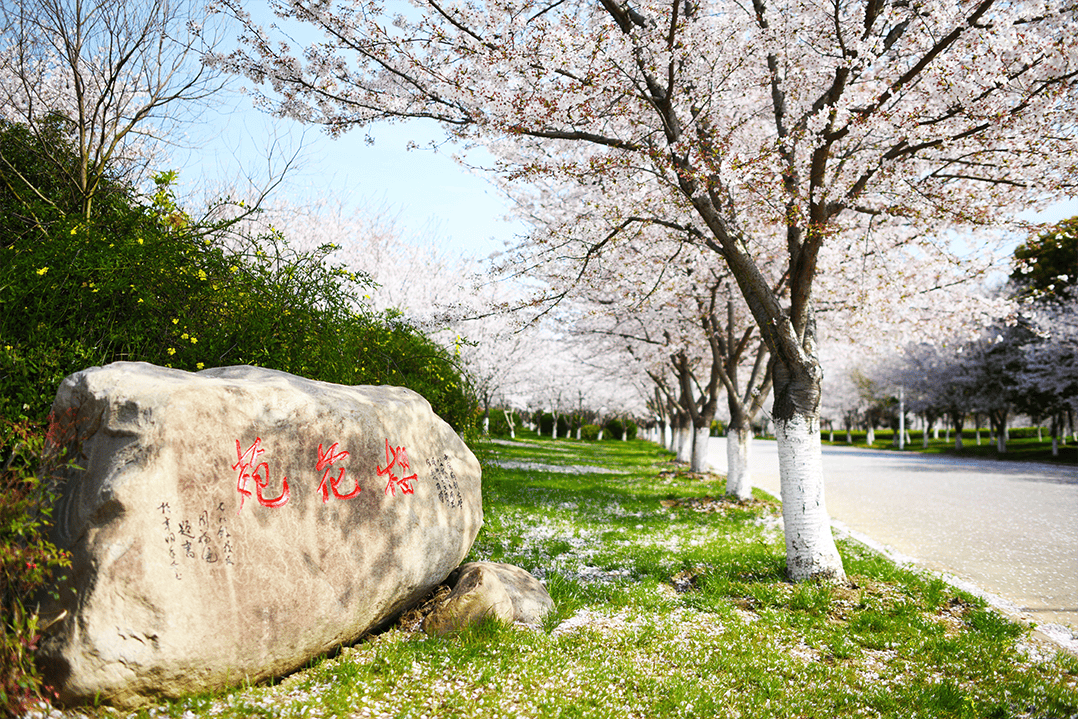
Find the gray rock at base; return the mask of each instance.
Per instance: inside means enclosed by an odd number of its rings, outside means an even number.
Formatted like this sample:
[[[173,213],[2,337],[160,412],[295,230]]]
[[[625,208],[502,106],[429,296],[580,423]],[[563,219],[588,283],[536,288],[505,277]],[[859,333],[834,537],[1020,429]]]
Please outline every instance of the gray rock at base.
[[[508,623],[521,623],[535,626],[541,623],[543,615],[554,609],[554,604],[545,587],[524,569],[509,564],[486,562],[475,562],[462,565],[447,580],[454,588],[443,603],[424,619],[423,628],[426,633],[440,635],[459,630],[487,618],[495,618]]]
[[[55,515],[54,541],[74,554],[59,605],[46,608],[49,616],[68,611],[43,642],[39,655],[65,704],[96,697],[121,707],[283,675],[338,645],[352,642],[405,610],[442,582],[466,555],[482,523],[481,469],[473,454],[421,396],[404,388],[331,385],[261,368],[233,367],[190,373],[139,363],[120,363],[76,373],[63,381],[54,404],[52,437],[69,446],[82,470],[70,473]]]

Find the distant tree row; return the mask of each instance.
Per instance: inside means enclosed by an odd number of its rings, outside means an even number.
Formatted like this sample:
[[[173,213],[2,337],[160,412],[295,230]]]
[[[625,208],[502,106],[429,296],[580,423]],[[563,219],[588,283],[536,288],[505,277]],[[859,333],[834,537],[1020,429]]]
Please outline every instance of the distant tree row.
[[[919,415],[928,432],[942,420],[954,428],[956,447],[962,447],[962,431],[971,418],[978,423],[984,418],[989,422],[999,452],[1006,452],[1009,422],[1017,415],[1028,416],[1035,424],[1049,424],[1055,453],[1067,433],[1073,434],[1078,406],[1078,217],[1063,221],[1019,246],[1014,252],[1013,269],[1005,291],[1018,301],[1014,316],[999,320],[978,336],[944,343],[919,343],[907,345],[901,353],[854,377],[860,402],[850,400],[832,421],[848,430],[858,425],[868,430],[885,425],[897,429],[900,387],[905,411]]]

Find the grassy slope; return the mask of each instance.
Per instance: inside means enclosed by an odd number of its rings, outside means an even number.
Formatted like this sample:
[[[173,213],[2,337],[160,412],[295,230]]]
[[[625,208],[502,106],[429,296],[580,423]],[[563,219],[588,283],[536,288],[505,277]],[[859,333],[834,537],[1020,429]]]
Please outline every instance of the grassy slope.
[[[939,580],[901,570],[853,543],[840,543],[851,582],[840,586],[810,583],[795,586],[784,582],[784,551],[775,502],[765,497],[743,505],[722,500],[719,478],[684,475],[656,446],[642,442],[527,441],[527,446],[484,445],[478,452],[483,462],[486,523],[468,559],[504,561],[520,565],[544,579],[558,607],[539,631],[488,624],[446,639],[428,638],[399,627],[324,660],[278,684],[189,699],[141,712],[150,716],[547,717],[1078,717],[1078,659],[1031,650],[1024,630]],[[552,465],[603,465],[619,473],[572,474],[499,468],[493,461],[529,461]]]

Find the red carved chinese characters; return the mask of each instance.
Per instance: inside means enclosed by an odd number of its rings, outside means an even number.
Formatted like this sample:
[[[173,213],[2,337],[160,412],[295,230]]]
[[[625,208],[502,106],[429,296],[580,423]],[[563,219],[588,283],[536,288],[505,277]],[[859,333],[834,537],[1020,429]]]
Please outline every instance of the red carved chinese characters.
[[[396,489],[400,488],[403,494],[411,494],[415,491],[410,482],[417,479],[417,473],[399,477],[392,470],[396,469],[403,476],[410,468],[405,448],[403,446],[392,448],[386,438],[386,460],[387,466],[383,468],[376,466],[378,476],[390,475],[385,490],[385,494],[395,496]]]
[[[260,459],[264,452],[261,438],[256,438],[253,444],[244,451],[239,440],[236,440],[237,461],[231,468],[237,471],[236,488],[240,495],[240,505],[237,515],[242,509],[246,498],[254,495],[262,506],[273,508],[284,506],[290,499],[290,490],[287,477],[282,477],[282,492],[277,498],[266,498],[264,491],[270,483],[269,463]],[[359,495],[361,488],[358,479],[354,480],[354,487],[346,493],[340,488],[346,479],[347,468],[338,464],[350,456],[350,452],[339,449],[339,443],[335,442],[327,448],[320,443],[317,449],[316,471],[322,473],[318,489],[324,503],[328,503],[330,495],[340,500],[349,500]],[[395,496],[398,489],[404,494],[415,494],[412,482],[418,478],[417,473],[412,472],[406,450],[403,446],[392,447],[386,438],[386,467],[376,466],[377,476],[388,476],[385,494]],[[255,486],[253,492],[249,485],[252,479]],[[190,553],[195,547],[185,547]]]
[[[261,439],[257,437],[255,441],[246,451],[242,451],[240,441],[236,440],[237,463],[232,465],[232,470],[238,470],[237,483],[237,491],[241,494],[240,507],[237,513],[242,510],[245,499],[253,494],[248,487],[248,481],[253,479],[255,484],[255,493],[260,504],[267,507],[279,507],[288,502],[290,495],[287,477],[282,479],[283,489],[281,495],[274,499],[266,499],[263,495],[263,490],[269,485],[269,467],[267,462],[257,462],[258,458],[266,451],[261,448]]]
[[[330,478],[331,465],[350,456],[347,451],[337,452],[338,443],[334,443],[324,452],[322,443],[318,447],[318,459],[315,471],[324,472],[318,489],[324,503],[328,502],[330,491],[336,499],[347,500],[356,496],[361,490],[357,479],[354,490],[346,494],[342,494],[337,490],[345,476],[346,468],[340,467],[336,478]]]

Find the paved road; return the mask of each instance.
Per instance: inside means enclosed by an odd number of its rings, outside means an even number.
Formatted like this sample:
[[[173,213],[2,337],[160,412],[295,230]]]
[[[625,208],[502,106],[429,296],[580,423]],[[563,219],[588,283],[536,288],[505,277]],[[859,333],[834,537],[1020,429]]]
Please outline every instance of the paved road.
[[[948,573],[1013,604],[1039,624],[1062,624],[1078,631],[1078,467],[954,458],[863,449],[824,446],[826,503],[833,519],[927,569]],[[779,497],[778,460],[774,441],[755,440],[752,447],[753,484]],[[709,453],[712,466],[721,473],[726,469],[725,439],[711,439]]]

